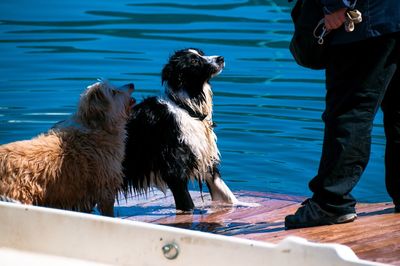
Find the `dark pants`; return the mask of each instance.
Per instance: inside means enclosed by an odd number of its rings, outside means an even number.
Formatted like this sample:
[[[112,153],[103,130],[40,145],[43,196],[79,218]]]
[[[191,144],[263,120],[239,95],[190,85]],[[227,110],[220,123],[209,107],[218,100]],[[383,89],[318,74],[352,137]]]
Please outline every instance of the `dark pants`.
[[[354,212],[356,201],[350,193],[359,180],[370,158],[371,134],[374,117],[380,105],[384,114],[384,125],[386,137],[386,151],[385,155],[386,183],[387,189],[395,204],[400,204],[400,33],[348,44],[332,46],[326,73],[326,108],[322,118],[325,124],[324,138],[322,155],[317,176],[310,181],[309,186],[313,193],[313,199],[328,211],[339,213]]]

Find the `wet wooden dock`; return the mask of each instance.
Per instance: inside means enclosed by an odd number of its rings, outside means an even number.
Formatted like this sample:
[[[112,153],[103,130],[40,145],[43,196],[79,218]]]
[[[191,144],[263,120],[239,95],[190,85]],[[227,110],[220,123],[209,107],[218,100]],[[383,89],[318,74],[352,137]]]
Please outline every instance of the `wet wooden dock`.
[[[290,235],[299,236],[315,242],[326,243],[338,243],[346,245],[352,248],[359,258],[394,265],[400,265],[400,214],[393,212],[393,203],[357,204],[358,219],[354,222],[345,224],[290,230],[284,230],[284,217],[295,212],[305,198],[274,194],[243,191],[234,193],[240,201],[258,203],[259,207],[234,207],[218,205],[213,205],[208,194],[204,192],[203,199],[199,192],[191,191],[197,210],[192,214],[177,214],[174,207],[172,194],[165,195],[157,190],[144,197],[133,197],[126,200],[120,200],[116,208],[116,215],[121,218],[165,225],[249,239],[275,243]]]

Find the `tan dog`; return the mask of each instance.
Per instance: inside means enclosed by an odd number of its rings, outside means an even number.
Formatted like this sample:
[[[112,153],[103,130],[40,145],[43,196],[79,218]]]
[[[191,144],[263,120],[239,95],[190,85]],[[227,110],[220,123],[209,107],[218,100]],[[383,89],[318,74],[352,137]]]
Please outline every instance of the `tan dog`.
[[[36,137],[31,140],[19,141],[0,146],[0,195],[15,199],[23,203],[86,212],[90,212],[96,203],[102,215],[113,216],[113,207],[116,195],[122,184],[122,162],[124,155],[126,133],[125,128],[131,107],[134,102],[130,95],[133,91],[133,83],[116,89],[106,82],[102,81],[89,86],[81,96],[77,112],[67,120],[59,123],[46,133]]]

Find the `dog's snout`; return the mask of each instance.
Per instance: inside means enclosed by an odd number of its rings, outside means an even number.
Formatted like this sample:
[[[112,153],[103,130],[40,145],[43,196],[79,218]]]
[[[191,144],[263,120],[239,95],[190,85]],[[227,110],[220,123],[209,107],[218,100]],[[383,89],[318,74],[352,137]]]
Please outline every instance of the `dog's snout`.
[[[129,83],[131,84],[128,84],[128,90],[132,92],[134,91],[135,87],[133,83]]]
[[[216,58],[216,62],[219,64],[225,63],[224,62],[224,57],[223,56],[219,56]]]
[[[133,92],[135,87],[133,83],[129,83],[129,84],[124,85],[118,88],[118,90],[123,91],[130,93],[132,93]]]

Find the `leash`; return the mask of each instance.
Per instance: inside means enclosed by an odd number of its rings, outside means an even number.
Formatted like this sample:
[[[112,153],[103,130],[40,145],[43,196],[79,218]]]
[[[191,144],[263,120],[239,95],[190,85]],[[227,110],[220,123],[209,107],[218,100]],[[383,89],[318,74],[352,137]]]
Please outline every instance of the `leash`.
[[[362,22],[362,13],[356,9],[354,9],[346,12],[346,21],[345,19],[344,25],[346,32],[353,32],[355,28],[355,24],[358,24]],[[317,39],[318,44],[323,45],[324,43],[324,39],[325,37],[330,31],[326,29],[325,24],[325,20],[323,17],[318,23],[313,32],[313,36]]]
[[[327,30],[325,26],[325,20],[323,17],[318,23],[313,32],[313,36],[317,39],[318,44],[323,45],[324,43],[324,38],[330,31]],[[321,30],[321,33],[318,34],[318,31]]]

